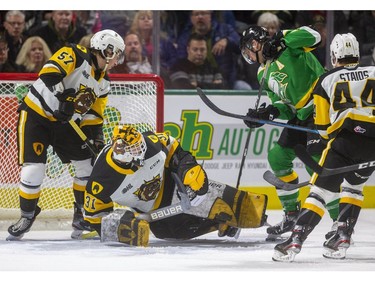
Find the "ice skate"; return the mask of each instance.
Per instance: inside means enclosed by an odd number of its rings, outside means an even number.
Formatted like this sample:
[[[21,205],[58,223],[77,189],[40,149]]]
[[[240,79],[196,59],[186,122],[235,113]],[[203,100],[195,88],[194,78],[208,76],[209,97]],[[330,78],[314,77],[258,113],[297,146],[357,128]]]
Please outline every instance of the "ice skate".
[[[272,258],[273,261],[290,262],[294,261],[296,255],[300,253],[304,240],[307,238],[308,234],[312,231],[312,227],[308,225],[298,225],[293,229],[292,234],[286,241],[276,245],[274,249],[274,254]]]
[[[11,234],[5,239],[8,241],[17,241],[21,240],[25,233],[29,232],[36,218],[39,214],[41,212],[41,208],[37,205],[33,218],[21,217],[15,224],[11,225],[8,229],[9,234]]]
[[[80,240],[93,238],[98,237],[98,235],[96,231],[92,231],[88,223],[84,221],[82,210],[78,205],[77,203],[74,203],[74,213],[73,217],[72,226],[73,230],[71,234],[71,238],[74,239]]]
[[[266,241],[274,241],[282,239],[281,235],[284,233],[292,231],[293,228],[295,224],[299,213],[299,209],[295,211],[286,212],[281,222],[273,226],[268,227],[266,231],[267,231],[268,236],[266,237]]]
[[[355,222],[355,218],[348,218],[347,222],[339,222],[338,225],[337,231],[323,244],[324,248],[323,256],[327,258],[334,259],[344,259],[346,256],[346,251],[350,246],[351,242],[351,235],[352,235]]]

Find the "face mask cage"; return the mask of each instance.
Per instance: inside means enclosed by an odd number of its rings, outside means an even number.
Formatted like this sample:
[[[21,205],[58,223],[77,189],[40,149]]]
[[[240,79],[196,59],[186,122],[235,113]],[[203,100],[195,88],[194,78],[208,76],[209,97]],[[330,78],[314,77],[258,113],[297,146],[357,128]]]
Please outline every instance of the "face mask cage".
[[[115,139],[113,143],[113,159],[118,162],[126,164],[127,163],[131,163],[137,166],[144,166],[144,158],[146,151],[147,147],[144,139],[142,135],[141,135],[139,140],[132,144],[128,144],[124,139],[120,138]]]

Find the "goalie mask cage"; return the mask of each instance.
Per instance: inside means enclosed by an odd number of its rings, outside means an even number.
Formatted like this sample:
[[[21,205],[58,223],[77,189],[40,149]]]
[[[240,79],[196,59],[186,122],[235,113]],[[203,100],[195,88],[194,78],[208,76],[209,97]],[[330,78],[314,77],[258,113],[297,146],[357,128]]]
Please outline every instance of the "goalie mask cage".
[[[134,124],[141,132],[149,130],[163,132],[164,92],[164,84],[159,76],[151,74],[114,74],[109,76],[111,81],[111,91],[108,98],[108,103],[105,109],[103,131],[106,142],[110,141],[114,126],[121,124]],[[28,89],[37,78],[37,74],[13,73],[0,73],[0,221],[19,219],[20,215],[18,190],[19,186],[20,168],[17,157],[17,124],[18,116],[17,109],[21,99],[27,94]],[[60,160],[49,146],[46,170],[46,174],[42,184],[42,190],[38,205],[43,209],[37,220],[41,218],[62,220],[69,218],[68,224],[70,225],[73,213],[73,205],[74,199],[72,185],[74,170],[71,164],[62,164]]]

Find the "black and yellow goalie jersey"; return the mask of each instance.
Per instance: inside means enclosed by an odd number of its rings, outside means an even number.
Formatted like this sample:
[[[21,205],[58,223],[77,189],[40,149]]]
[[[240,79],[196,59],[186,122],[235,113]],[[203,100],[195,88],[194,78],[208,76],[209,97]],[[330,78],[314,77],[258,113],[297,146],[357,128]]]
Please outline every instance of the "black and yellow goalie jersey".
[[[75,113],[72,120],[81,119],[81,127],[87,125],[101,125],[103,122],[103,116],[104,110],[108,97],[107,97],[110,90],[110,82],[105,72],[95,72],[93,66],[93,58],[88,49],[79,45],[72,44],[68,47],[64,47],[57,51],[45,64],[39,73],[39,77],[31,87],[24,100],[28,107],[40,115],[52,121],[56,121],[53,112],[58,109],[59,103],[53,92],[52,86],[62,82],[65,89],[74,89],[76,94],[74,101]],[[88,104],[89,106],[82,106]]]
[[[333,138],[343,129],[356,133],[375,138],[375,66],[369,66],[363,67],[356,64],[336,68],[328,72],[321,76],[314,89],[315,123],[321,136],[326,139]]]
[[[97,228],[100,227],[102,217],[113,211],[114,203],[124,206],[129,206],[139,212],[147,212],[159,207],[164,193],[174,189],[170,176],[166,178],[166,170],[169,169],[173,162],[172,157],[180,148],[179,143],[174,138],[163,133],[156,134],[151,132],[142,133],[147,146],[143,166],[139,167],[134,165],[130,168],[126,168],[112,159],[113,150],[111,145],[107,145],[99,155],[96,161],[91,175],[86,187],[84,207],[85,211],[85,219],[93,226]]]

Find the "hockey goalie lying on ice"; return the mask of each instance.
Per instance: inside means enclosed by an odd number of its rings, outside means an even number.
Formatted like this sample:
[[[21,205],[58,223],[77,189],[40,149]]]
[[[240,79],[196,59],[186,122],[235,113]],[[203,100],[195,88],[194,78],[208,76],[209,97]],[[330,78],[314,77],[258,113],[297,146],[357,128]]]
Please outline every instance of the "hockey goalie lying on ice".
[[[239,190],[224,184],[208,180],[206,173],[189,152],[183,150],[176,139],[164,133],[156,133],[150,132],[140,133],[134,127],[126,126],[117,126],[114,130],[112,143],[104,148],[98,157],[87,185],[85,194],[84,215],[85,221],[100,234],[102,242],[116,241],[135,246],[148,246],[150,230],[158,239],[190,239],[217,230],[219,236],[234,236],[239,228],[256,228],[262,226],[266,219],[265,213],[267,202],[267,196]],[[114,208],[114,202],[127,208]]]

